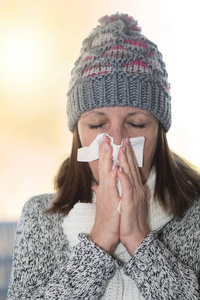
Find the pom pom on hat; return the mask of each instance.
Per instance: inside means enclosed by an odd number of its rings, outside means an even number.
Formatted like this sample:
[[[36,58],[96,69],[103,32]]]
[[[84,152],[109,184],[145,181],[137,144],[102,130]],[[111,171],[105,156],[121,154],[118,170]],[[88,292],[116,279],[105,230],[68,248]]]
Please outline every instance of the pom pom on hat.
[[[115,21],[121,20],[124,25],[126,25],[127,29],[136,31],[141,32],[141,28],[139,27],[138,26],[138,22],[132,17],[127,14],[121,14],[117,13],[114,15],[109,16],[107,15],[99,19],[99,22],[102,26],[102,28],[105,24],[105,26]]]
[[[80,54],[71,73],[71,77],[68,94],[67,105],[68,124],[69,128],[72,132],[82,113],[91,110],[95,108],[121,106],[137,107],[148,111],[154,115],[163,126],[166,132],[169,130],[171,123],[171,106],[170,87],[168,83],[168,75],[161,54],[156,45],[141,34],[141,30],[134,18],[127,15],[128,14],[117,14],[103,17],[99,20],[100,24],[92,32],[83,42]]]

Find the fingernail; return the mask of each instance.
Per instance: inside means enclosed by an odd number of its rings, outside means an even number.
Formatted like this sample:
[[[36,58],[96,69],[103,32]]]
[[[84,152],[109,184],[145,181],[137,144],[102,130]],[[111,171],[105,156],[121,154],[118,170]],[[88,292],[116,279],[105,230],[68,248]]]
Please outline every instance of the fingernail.
[[[126,139],[126,142],[129,146],[130,144],[130,142],[128,136]]]
[[[120,166],[119,170],[122,174],[123,172],[123,171],[121,167]]]
[[[108,143],[106,143],[105,148],[106,152],[107,151],[109,147]]]
[[[113,162],[112,169],[113,171],[116,167],[116,164],[114,163]]]
[[[103,136],[103,140],[104,142],[106,138],[106,134],[104,134]]]
[[[126,153],[126,148],[127,147],[123,146],[123,152]]]

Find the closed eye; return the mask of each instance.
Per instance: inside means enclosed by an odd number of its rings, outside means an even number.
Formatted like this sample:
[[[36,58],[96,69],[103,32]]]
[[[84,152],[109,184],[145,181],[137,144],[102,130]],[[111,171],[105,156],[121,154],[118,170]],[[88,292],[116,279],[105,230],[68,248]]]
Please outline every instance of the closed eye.
[[[139,129],[145,128],[146,124],[138,124],[130,123],[128,124],[135,128],[141,128]]]
[[[93,124],[88,124],[89,128],[92,129],[97,129],[102,128],[105,123],[100,123],[102,124],[92,125]]]

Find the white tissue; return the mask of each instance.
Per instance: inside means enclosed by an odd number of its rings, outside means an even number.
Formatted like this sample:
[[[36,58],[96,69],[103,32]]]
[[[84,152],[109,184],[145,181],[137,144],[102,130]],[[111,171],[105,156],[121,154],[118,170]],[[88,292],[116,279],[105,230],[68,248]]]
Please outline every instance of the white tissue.
[[[97,135],[97,136],[93,142],[91,143],[89,147],[83,147],[78,149],[77,157],[77,161],[86,162],[90,162],[99,159],[99,150],[100,146],[103,141],[103,137],[105,133],[104,133]],[[139,167],[143,167],[143,152],[145,139],[142,135],[141,137],[129,138],[129,141],[132,148],[135,154],[137,162]],[[113,148],[113,162],[118,166],[119,166],[119,162],[118,157],[119,150],[122,145],[123,144],[119,145],[114,144],[113,139],[113,138],[106,134],[110,139],[111,141],[110,143]],[[120,197],[121,197],[122,191],[121,183],[117,178],[117,185]],[[120,213],[120,204],[119,202],[118,210]]]
[[[90,162],[99,159],[99,150],[100,146],[103,141],[103,139],[104,133],[98,135],[97,136],[93,142],[91,143],[89,147],[83,147],[78,149],[77,160],[77,161],[86,162]],[[141,137],[129,138],[129,141],[132,148],[134,150],[137,161],[139,167],[143,167],[143,150],[145,138],[142,135]],[[106,134],[110,139],[111,141],[110,145],[111,144],[113,148],[113,160],[118,166],[119,164],[118,158],[118,154],[120,147],[123,145],[117,145],[113,143],[113,138]]]

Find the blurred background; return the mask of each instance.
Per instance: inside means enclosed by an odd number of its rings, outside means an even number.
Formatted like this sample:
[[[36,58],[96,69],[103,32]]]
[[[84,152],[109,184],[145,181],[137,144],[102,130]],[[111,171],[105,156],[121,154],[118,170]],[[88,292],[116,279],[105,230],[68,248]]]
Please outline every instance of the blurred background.
[[[200,106],[199,83],[200,60],[198,59],[200,18],[199,20],[200,0],[183,1],[175,0],[72,0],[0,0],[0,221],[16,221],[20,216],[22,207],[27,199],[34,195],[53,191],[53,180],[59,166],[71,149],[71,135],[67,129],[66,108],[66,94],[71,70],[74,62],[79,55],[82,41],[97,24],[97,20],[103,15],[118,12],[128,13],[136,18],[142,28],[142,33],[155,42],[162,53],[167,66],[172,97],[172,127],[168,135],[171,148],[198,166],[200,166],[199,145],[199,110]]]
[[[200,18],[199,19],[200,5],[199,0],[107,0],[0,0],[0,264],[0,287],[3,291],[0,299],[5,299],[5,292],[11,266],[12,244],[16,222],[19,218],[24,202],[33,195],[53,192],[53,180],[59,166],[69,153],[71,148],[71,135],[67,129],[66,108],[66,94],[71,70],[74,62],[79,55],[82,41],[97,24],[97,20],[105,14],[112,14],[118,11],[129,14],[139,21],[143,34],[156,43],[162,53],[167,66],[172,97],[172,126],[168,135],[169,144],[171,148],[200,168],[199,141],[199,110],[200,106],[199,81],[200,60],[198,59]]]

